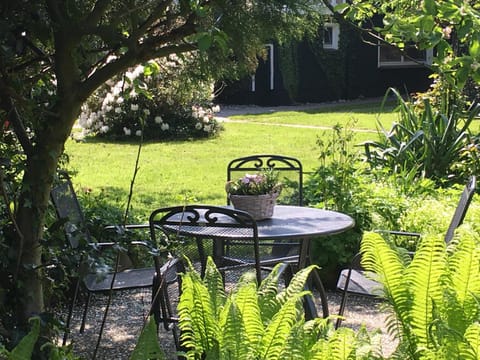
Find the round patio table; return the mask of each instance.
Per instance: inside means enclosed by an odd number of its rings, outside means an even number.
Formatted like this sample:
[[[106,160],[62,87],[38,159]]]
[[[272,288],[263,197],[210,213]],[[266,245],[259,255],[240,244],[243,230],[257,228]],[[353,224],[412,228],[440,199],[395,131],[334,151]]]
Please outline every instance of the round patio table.
[[[310,265],[310,250],[312,241],[321,241],[322,236],[337,234],[346,231],[354,226],[354,220],[348,215],[338,212],[322,209],[298,206],[276,205],[272,218],[256,221],[258,233],[258,241],[271,240],[292,240],[300,242],[300,250],[298,256],[288,257],[288,263],[298,260],[298,270]],[[186,224],[182,225],[181,231],[176,225],[169,224],[163,227],[172,232],[178,232],[184,235],[189,235],[201,238],[210,238],[218,241],[214,241],[214,256],[223,252],[223,241],[229,238],[223,230],[219,232],[218,228],[198,225],[190,227]],[[313,285],[319,292],[321,300],[323,316],[327,318],[329,314],[326,293],[318,272],[315,268],[311,273],[311,277],[308,284],[309,288]],[[317,317],[316,307],[311,298],[307,297],[305,308],[307,318],[313,318]],[[180,219],[180,213],[176,215]],[[281,257],[280,261],[285,261]]]
[[[297,239],[301,244],[298,263],[298,268],[301,269],[311,264],[310,257],[311,241],[321,241],[322,236],[338,234],[353,228],[355,221],[349,216],[339,212],[329,210],[307,207],[280,205],[275,206],[272,218],[257,221],[258,235],[259,241],[266,240]],[[319,292],[321,300],[323,316],[327,317],[329,313],[326,295],[318,270],[314,270],[311,274],[313,284]],[[307,318],[313,318],[317,316],[316,307],[311,301],[307,301],[306,308],[306,314]]]

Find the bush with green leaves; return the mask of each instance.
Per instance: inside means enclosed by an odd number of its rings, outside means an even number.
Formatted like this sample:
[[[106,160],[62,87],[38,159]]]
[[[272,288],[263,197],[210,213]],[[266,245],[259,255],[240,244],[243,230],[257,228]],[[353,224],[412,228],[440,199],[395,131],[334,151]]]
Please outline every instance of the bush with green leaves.
[[[142,136],[145,139],[179,139],[202,138],[214,136],[221,130],[221,126],[214,116],[215,112],[219,112],[219,106],[213,106],[211,80],[200,78],[187,68],[196,60],[186,55],[180,57],[171,55],[169,59],[157,60],[135,68],[125,74],[120,78],[115,79],[99,90],[95,94],[83,108],[79,123],[86,133],[115,140],[120,139],[127,140]]]
[[[352,257],[358,250],[363,229],[369,228],[371,222],[370,213],[366,206],[367,202],[361,185],[363,181],[361,168],[360,153],[353,147],[354,133],[352,129],[354,122],[350,121],[344,126],[338,124],[330,131],[325,131],[323,135],[318,137],[317,144],[319,148],[319,166],[304,181],[304,201],[306,205],[338,211],[348,214],[355,220],[355,227],[347,232],[340,235],[325,236],[319,241],[312,242],[312,255],[314,260],[321,268],[321,272],[325,280],[325,284],[328,288],[335,287],[339,269],[350,261]]]
[[[479,137],[472,135],[469,128],[480,109],[479,105],[472,107],[467,113],[457,104],[446,105],[441,102],[434,105],[429,97],[423,97],[420,104],[411,99],[404,100],[399,92],[390,88],[387,94],[392,93],[398,101],[399,120],[387,132],[379,122],[379,130],[380,140],[365,142],[365,149],[366,159],[372,169],[385,169],[388,173],[402,176],[411,179],[426,178],[434,180],[438,186],[447,186],[453,183],[464,183],[472,173],[477,173],[480,167]]]
[[[459,228],[453,240],[447,245],[443,239],[443,234],[435,235],[431,234],[423,237],[412,259],[402,250],[394,247],[378,233],[366,233],[362,242],[362,263],[366,270],[375,272],[375,279],[382,283],[387,306],[392,310],[388,323],[388,331],[400,341],[393,357],[404,359],[463,359],[478,359],[480,355],[480,313],[478,305],[478,299],[480,295],[480,238],[478,233],[466,224]]]
[[[215,267],[213,260],[208,258],[205,278],[203,280],[190,263],[190,268],[182,277],[182,292],[178,306],[180,319],[181,341],[186,350],[185,357],[189,359],[292,359],[381,359],[380,350],[374,346],[375,343],[363,327],[356,334],[352,329],[344,328],[335,331],[327,319],[319,319],[305,321],[302,300],[304,296],[312,296],[304,290],[304,285],[312,266],[299,271],[291,281],[287,288],[280,289],[281,274],[279,265],[257,286],[254,275],[248,274],[242,277],[232,292],[227,295],[224,290],[222,276]]]

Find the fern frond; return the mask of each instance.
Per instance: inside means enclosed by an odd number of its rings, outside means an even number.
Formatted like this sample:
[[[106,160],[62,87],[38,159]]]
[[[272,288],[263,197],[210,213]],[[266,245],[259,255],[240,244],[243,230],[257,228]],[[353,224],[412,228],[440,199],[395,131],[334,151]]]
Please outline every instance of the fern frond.
[[[282,268],[282,264],[277,264],[268,275],[262,282],[257,290],[259,306],[261,310],[262,319],[264,323],[268,322],[273,316],[280,308],[281,304],[277,296],[279,289],[279,284],[281,273]]]
[[[226,295],[225,293],[223,279],[221,274],[218,270],[214,262],[212,257],[209,256],[206,263],[205,274],[203,281],[206,286],[211,299],[212,308],[220,310],[224,306],[226,299]]]
[[[292,329],[299,320],[298,303],[302,301],[303,294],[300,293],[287,300],[268,325],[262,338],[259,350],[259,359],[270,359],[268,360],[280,359],[280,356],[286,345]]]
[[[320,318],[316,318],[303,323],[299,322],[293,327],[286,345],[280,357],[282,359],[289,359],[308,360],[313,358],[315,354],[314,348],[321,337],[326,338],[328,330],[332,331],[333,326],[328,319]]]
[[[448,275],[447,268],[447,261],[445,243],[441,235],[430,235],[423,237],[410,265],[405,272],[405,281],[410,285],[411,293],[413,294],[412,299],[410,319],[410,326],[415,339],[417,349],[424,348],[432,348],[434,345],[429,334],[429,330],[433,317],[434,303],[438,304],[442,303],[443,293],[442,279]]]
[[[404,277],[405,267],[402,255],[395,251],[390,245],[380,234],[372,232],[366,232],[363,237],[361,244],[362,260],[362,265],[366,270],[375,274],[375,280],[379,281],[383,286],[384,295],[396,316],[397,325],[389,327],[391,332],[397,329],[403,329],[408,326],[408,318],[410,299],[411,295],[407,284]]]
[[[182,277],[182,295],[178,304],[179,322],[179,326],[182,331],[181,336],[181,341],[192,353],[199,354],[206,352],[216,347],[219,330],[215,309],[212,307],[211,298],[207,288],[196,271],[187,271]]]
[[[243,283],[236,291],[233,295],[233,301],[237,305],[242,317],[243,325],[244,323],[246,337],[250,343],[254,345],[258,343],[264,334],[264,327],[261,318],[261,311],[259,307],[256,289],[257,289],[256,285],[253,281],[249,283]]]
[[[318,266],[314,265],[311,265],[303,269],[302,269],[295,273],[287,288],[282,292],[278,295],[278,299],[282,304],[284,303],[293,296],[297,295],[304,290],[307,280],[310,274],[314,269],[318,269]]]
[[[341,360],[354,359],[356,345],[355,347],[356,340],[355,337],[355,333],[351,329],[343,327],[337,330],[334,334],[330,340],[331,355],[330,359],[335,360]]]
[[[478,306],[475,298],[475,294],[480,294],[480,277],[478,277],[480,260],[480,251],[478,235],[469,227],[464,225],[457,230],[453,243],[453,249],[452,254],[449,258],[449,271],[451,275],[451,286],[457,297],[459,304],[463,309],[465,316],[465,323],[470,323],[478,314]]]
[[[460,359],[471,360],[469,359],[475,360],[480,358],[480,323],[474,323],[468,327],[464,335],[465,341],[463,345],[460,350]]]
[[[253,349],[246,335],[246,331],[242,317],[242,315],[236,304],[229,297],[219,317],[219,326],[222,330],[220,333],[219,345],[220,351],[220,359],[246,359],[253,353]]]

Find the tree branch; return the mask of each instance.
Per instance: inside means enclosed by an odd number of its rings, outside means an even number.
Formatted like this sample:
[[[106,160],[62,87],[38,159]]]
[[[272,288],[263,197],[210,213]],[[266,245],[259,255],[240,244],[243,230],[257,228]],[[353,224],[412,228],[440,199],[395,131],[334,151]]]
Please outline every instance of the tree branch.
[[[7,95],[3,98],[4,106],[3,106],[7,111],[7,116],[13,127],[14,131],[23,150],[27,156],[33,152],[33,146],[23,125],[23,123],[13,101],[12,97]]]
[[[98,0],[95,4],[93,9],[86,17],[83,22],[83,26],[87,28],[95,26],[100,20],[106,11],[108,7],[111,3],[111,0]]]

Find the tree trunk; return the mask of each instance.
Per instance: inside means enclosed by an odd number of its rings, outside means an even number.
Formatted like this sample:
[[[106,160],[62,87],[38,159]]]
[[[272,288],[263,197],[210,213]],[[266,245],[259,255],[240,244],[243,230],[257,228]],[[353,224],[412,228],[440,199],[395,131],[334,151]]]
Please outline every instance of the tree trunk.
[[[49,203],[49,195],[59,158],[63,152],[65,143],[69,135],[80,106],[80,102],[60,105],[58,111],[59,116],[52,115],[47,123],[52,124],[37,131],[39,141],[34,145],[31,153],[27,154],[27,163],[22,182],[22,191],[19,201],[19,205],[16,218],[21,234],[15,248],[15,252],[19,265],[16,272],[19,295],[18,310],[19,322],[25,324],[29,317],[44,312],[44,302],[43,275],[44,269],[42,261],[42,247],[40,241],[42,239],[46,213]]]

